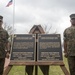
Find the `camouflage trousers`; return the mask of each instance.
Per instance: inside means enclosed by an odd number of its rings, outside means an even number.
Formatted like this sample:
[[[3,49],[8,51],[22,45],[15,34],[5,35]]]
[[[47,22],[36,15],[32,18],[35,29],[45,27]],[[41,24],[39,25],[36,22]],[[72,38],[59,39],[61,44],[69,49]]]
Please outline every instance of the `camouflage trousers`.
[[[43,75],[49,75],[49,65],[42,65],[40,66],[39,66],[41,70],[43,73]],[[35,66],[26,66],[26,71],[28,75],[33,75],[33,67]]]
[[[5,58],[0,58],[0,75],[3,75],[4,66],[5,60]]]
[[[70,75],[75,75],[75,56],[68,56],[68,61],[70,73]]]

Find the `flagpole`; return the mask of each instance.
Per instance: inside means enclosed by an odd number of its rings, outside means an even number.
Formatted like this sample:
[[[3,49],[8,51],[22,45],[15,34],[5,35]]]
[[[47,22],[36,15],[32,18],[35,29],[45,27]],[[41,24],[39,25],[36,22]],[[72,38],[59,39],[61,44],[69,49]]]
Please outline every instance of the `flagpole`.
[[[13,6],[12,13],[13,11],[12,16],[13,16],[12,19],[13,17],[13,21],[12,32],[13,30],[12,35],[12,40],[11,45],[13,45],[14,34],[14,30],[15,20],[15,0],[11,1],[13,2]],[[11,49],[12,51],[12,46]]]
[[[13,0],[13,34],[14,36],[14,31],[15,19],[15,0]]]

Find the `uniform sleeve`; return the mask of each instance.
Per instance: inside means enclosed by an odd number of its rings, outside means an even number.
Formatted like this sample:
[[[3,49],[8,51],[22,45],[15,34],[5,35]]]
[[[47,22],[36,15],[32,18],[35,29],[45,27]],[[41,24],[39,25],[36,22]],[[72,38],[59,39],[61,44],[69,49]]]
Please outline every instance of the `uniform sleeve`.
[[[63,36],[64,38],[63,37],[64,41],[67,41],[67,34],[65,29]]]
[[[7,44],[9,42],[8,37],[9,39],[9,35],[7,31],[6,32],[6,42]]]

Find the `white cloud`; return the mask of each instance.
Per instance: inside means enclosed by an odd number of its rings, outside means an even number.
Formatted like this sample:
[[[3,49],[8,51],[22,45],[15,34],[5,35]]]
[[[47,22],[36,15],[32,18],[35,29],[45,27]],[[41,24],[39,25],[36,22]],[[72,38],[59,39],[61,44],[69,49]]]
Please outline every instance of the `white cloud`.
[[[0,15],[3,15],[4,17],[4,22],[6,22],[8,24],[13,25],[13,17],[14,19],[14,25],[16,26],[14,26],[16,29],[16,33],[22,33],[30,31],[28,30],[31,29],[34,24],[39,24],[43,25],[45,24],[49,26],[53,25],[52,26],[52,28],[50,32],[54,32],[55,29],[59,30],[58,31],[58,33],[62,33],[66,27],[67,28],[69,25],[70,27],[69,16],[69,15],[75,11],[74,9],[75,7],[75,3],[74,5],[75,1],[73,0],[21,0],[23,1],[19,0],[13,0],[15,4],[14,4],[10,6],[11,7],[6,7],[6,4],[10,1],[8,0],[0,0]],[[14,12],[13,13],[13,8],[14,8]],[[15,5],[15,9],[14,6],[14,5]]]

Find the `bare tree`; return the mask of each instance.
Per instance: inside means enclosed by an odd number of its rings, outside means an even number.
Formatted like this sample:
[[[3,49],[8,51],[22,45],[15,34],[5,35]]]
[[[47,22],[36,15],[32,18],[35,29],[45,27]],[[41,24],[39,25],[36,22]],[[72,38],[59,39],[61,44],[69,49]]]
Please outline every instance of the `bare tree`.
[[[12,26],[7,24],[8,23],[4,23],[3,28],[4,26],[4,29],[8,31],[9,35],[12,35],[14,33],[15,29],[14,30]]]
[[[52,25],[45,25],[47,24],[43,25],[42,26],[46,34],[49,34],[52,29]],[[56,34],[57,33],[57,29],[55,29],[55,31],[51,34]]]

